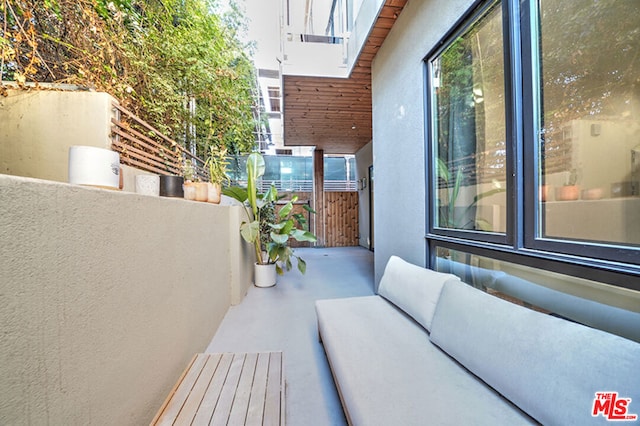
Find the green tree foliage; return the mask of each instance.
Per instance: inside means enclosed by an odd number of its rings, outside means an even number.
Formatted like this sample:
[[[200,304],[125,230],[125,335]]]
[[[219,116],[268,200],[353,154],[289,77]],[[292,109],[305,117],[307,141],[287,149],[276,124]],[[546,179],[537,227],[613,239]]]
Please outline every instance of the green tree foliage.
[[[248,152],[253,148],[255,123],[252,109],[254,105],[253,89],[255,77],[247,46],[240,41],[238,35],[243,27],[243,17],[235,5],[226,17],[216,12],[218,4],[212,0],[0,0],[0,62],[3,80],[71,83],[111,93],[126,107],[171,137],[185,144],[194,138],[200,155],[206,155],[210,144],[227,147],[231,153]],[[195,103],[195,114],[187,109],[189,100]]]

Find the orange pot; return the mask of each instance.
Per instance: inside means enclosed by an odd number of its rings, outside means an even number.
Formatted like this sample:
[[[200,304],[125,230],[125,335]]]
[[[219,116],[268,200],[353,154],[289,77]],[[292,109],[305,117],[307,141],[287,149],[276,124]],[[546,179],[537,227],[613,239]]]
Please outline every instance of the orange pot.
[[[556,200],[561,201],[567,201],[578,200],[580,192],[579,186],[573,185],[566,185],[561,187],[556,188]]]
[[[206,202],[208,199],[208,183],[204,182],[197,182],[196,184],[195,182],[196,192],[196,201],[201,201]]]

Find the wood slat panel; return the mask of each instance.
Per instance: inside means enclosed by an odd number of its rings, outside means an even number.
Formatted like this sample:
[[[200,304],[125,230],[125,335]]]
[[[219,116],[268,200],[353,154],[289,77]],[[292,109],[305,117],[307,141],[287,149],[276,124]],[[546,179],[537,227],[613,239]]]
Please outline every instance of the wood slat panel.
[[[282,353],[271,353],[269,356],[269,369],[267,383],[267,389],[265,401],[263,426],[279,426],[281,417],[281,398],[279,397],[282,390],[283,383],[282,382]]]
[[[371,63],[377,52],[408,0],[386,0],[348,79],[293,76],[283,76],[283,117],[285,145],[315,146],[331,154],[354,154],[372,139],[371,100]],[[321,114],[329,112],[335,115],[346,114],[355,111],[359,111],[367,115],[339,122],[327,118]],[[311,133],[307,132],[308,127],[316,130]]]
[[[199,377],[202,380],[197,380],[190,392],[185,403],[173,424],[175,426],[187,426],[191,425],[197,411],[200,406],[206,392],[209,387],[212,378],[221,358],[221,354],[216,354],[216,355],[209,357],[202,355],[200,357],[205,359],[205,363]]]
[[[258,354],[252,353],[245,356],[244,364],[238,385],[228,422],[229,425],[241,424],[245,424],[251,395],[251,391],[257,363]]]
[[[112,142],[112,149],[120,153],[121,157],[130,158],[132,157],[143,162],[156,169],[166,172],[174,172],[178,170],[172,165],[175,163],[164,164],[157,161],[157,156],[139,149],[134,146],[128,145],[121,142]]]
[[[231,411],[234,398],[238,385],[244,362],[245,357],[242,355],[235,354],[232,361],[221,393],[212,418],[209,424],[214,426],[218,425],[222,426],[227,424]]]
[[[138,161],[134,159],[126,157],[121,157],[121,163],[135,167],[144,170],[162,175],[162,174],[166,174],[166,170],[158,169],[154,167],[150,166],[146,163]],[[176,169],[175,173],[177,174],[180,172]],[[175,169],[170,169],[173,170]]]
[[[215,410],[233,358],[233,354],[221,354],[218,365],[210,382],[210,384],[204,396],[199,409],[194,418],[194,424],[209,424]]]
[[[265,353],[259,353],[255,373],[255,378],[252,386],[251,395],[247,412],[246,425],[262,425],[262,417],[264,410],[264,403],[266,396],[266,384],[268,376],[269,362],[269,356]]]
[[[196,355],[153,420],[152,425],[274,425],[285,425],[285,388],[282,352],[268,352],[270,353],[202,354]]]
[[[328,192],[325,194],[326,204],[327,237],[326,246],[332,247],[357,246],[359,230],[358,221],[358,192]]]
[[[174,420],[179,414],[190,393],[206,362],[206,358],[202,356],[198,355],[182,378],[178,387],[167,403],[162,415],[155,424],[165,426],[173,425]]]
[[[169,174],[182,174],[182,162],[184,158],[191,159],[199,177],[208,180],[208,171],[204,167],[205,162],[165,135],[118,104],[113,102],[112,107],[120,112],[119,119],[112,118],[112,150],[121,153],[121,162],[147,171],[164,175]]]

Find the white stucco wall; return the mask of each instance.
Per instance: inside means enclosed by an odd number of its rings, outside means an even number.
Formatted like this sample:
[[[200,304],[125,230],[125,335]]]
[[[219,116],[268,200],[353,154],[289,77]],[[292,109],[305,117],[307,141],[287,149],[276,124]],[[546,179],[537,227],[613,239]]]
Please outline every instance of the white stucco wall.
[[[356,179],[359,183],[364,177],[367,187],[360,190],[360,183],[358,187],[359,201],[358,205],[359,213],[359,245],[369,249],[371,240],[370,229],[370,198],[369,175],[369,168],[373,163],[373,144],[370,142],[358,151],[355,156],[356,160]]]
[[[71,145],[85,145],[111,149],[111,118],[114,113],[111,103],[116,100],[106,93],[73,91],[8,89],[8,97],[0,97],[0,173],[66,182],[68,182],[68,150]]]
[[[251,280],[251,259],[244,258],[238,230],[241,208],[110,191],[0,174],[0,322],[2,328],[0,346],[0,425],[48,424],[71,425],[147,425],[194,353],[205,350],[232,301],[239,301]]]
[[[374,60],[372,68],[373,146],[375,177],[374,221],[375,245],[375,277],[378,284],[390,255],[398,255],[415,264],[426,265],[427,253],[425,237],[426,232],[425,165],[425,69],[423,59],[472,4],[472,0],[413,0],[408,2]]]

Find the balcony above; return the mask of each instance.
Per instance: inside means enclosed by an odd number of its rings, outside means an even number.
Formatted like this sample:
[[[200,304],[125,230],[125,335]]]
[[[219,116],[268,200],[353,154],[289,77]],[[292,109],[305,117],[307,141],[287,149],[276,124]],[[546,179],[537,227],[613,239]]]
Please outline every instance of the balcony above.
[[[284,144],[294,146],[314,146],[328,153],[354,154],[372,139],[371,98],[371,62],[408,0],[363,0],[360,5],[355,20],[342,26],[343,31],[339,34],[320,35],[305,33],[305,27],[296,32],[296,28],[290,25],[283,25],[282,60]],[[283,23],[292,22],[285,5]],[[328,30],[337,19],[329,19]],[[340,2],[335,0],[331,10],[335,9]],[[309,22],[307,13],[305,20]]]

